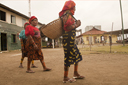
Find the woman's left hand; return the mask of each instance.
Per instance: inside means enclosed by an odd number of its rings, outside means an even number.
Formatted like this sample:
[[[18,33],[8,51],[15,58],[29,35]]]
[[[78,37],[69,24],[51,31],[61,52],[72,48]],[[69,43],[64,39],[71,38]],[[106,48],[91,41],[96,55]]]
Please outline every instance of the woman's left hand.
[[[78,28],[81,24],[81,21],[79,20],[78,21],[77,19],[76,24]]]
[[[36,50],[38,50],[38,47],[35,43],[34,48]]]

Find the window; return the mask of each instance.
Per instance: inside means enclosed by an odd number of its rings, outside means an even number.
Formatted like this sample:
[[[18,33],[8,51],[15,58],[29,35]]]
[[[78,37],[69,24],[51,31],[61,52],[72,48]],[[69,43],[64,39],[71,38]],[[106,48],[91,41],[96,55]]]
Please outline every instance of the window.
[[[16,20],[15,16],[11,15],[11,23],[16,24]]]
[[[11,38],[12,43],[16,43],[16,34],[13,34],[12,33]]]
[[[6,13],[0,10],[0,20],[6,21]]]
[[[107,36],[104,36],[104,39],[107,40]]]
[[[45,41],[47,42],[48,41],[48,37],[45,37]]]
[[[22,19],[22,25],[24,28],[24,24],[26,23],[26,20],[24,19]]]
[[[86,41],[89,41],[89,37],[86,37]]]

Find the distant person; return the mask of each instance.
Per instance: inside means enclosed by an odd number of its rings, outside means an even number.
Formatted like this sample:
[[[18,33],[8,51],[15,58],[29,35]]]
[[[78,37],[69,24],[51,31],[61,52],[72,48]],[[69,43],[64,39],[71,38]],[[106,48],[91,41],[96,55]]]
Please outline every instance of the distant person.
[[[48,41],[47,43],[47,47],[50,45]]]
[[[57,40],[55,44],[56,46],[57,47],[58,47],[58,43]]]
[[[98,42],[99,44],[99,40],[98,38]]]
[[[83,44],[83,39],[81,37],[81,44]]]
[[[95,40],[95,43],[97,43],[97,37]]]
[[[19,36],[21,43],[21,47],[22,55],[19,68],[23,68],[22,62],[23,64],[24,57],[27,57],[27,53],[28,53],[25,48],[26,40],[27,39],[25,35],[25,31],[26,30],[22,30],[19,35]],[[32,59],[32,68],[36,68],[38,67],[34,65],[34,61]],[[30,25],[27,21],[24,25],[24,29],[26,28],[26,26]]]
[[[78,72],[78,61],[79,63],[82,59],[81,53],[79,51],[76,44],[74,43],[76,34],[76,28],[80,26],[81,25],[81,21],[79,20],[75,21],[75,19],[73,17],[75,10],[75,5],[74,1],[68,0],[70,1],[66,1],[64,6],[62,10],[59,14],[59,17],[61,17],[63,22],[63,40],[64,56],[64,77],[63,81],[64,83],[69,82],[75,82],[77,78],[78,79],[83,79],[84,77],[85,76],[81,76]],[[74,75],[73,75],[74,77],[70,79],[69,77],[68,79],[68,71],[71,64],[74,64]]]
[[[28,39],[27,38],[26,45],[25,45],[27,52],[28,50],[27,57],[28,55],[28,60],[27,71],[25,72],[29,73],[33,73],[35,72],[30,69],[30,64],[32,60],[40,60],[40,61],[42,65],[44,70],[42,71],[49,71],[52,69],[47,68],[44,61],[44,57],[42,52],[41,49],[41,38],[39,29],[36,27],[38,23],[38,19],[34,16],[32,16],[29,20],[30,25],[27,26],[25,30],[25,35],[26,35]]]
[[[53,42],[50,42],[50,46],[53,46],[52,43]]]
[[[112,39],[110,35],[109,37],[109,42],[111,46],[112,44]]]

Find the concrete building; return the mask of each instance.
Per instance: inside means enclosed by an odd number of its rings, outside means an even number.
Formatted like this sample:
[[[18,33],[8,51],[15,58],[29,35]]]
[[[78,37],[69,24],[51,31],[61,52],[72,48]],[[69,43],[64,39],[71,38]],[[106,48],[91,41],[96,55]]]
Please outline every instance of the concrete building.
[[[103,34],[107,35],[107,34],[111,35],[112,33],[112,36],[115,35],[117,36],[116,42],[119,43],[123,43],[123,36],[122,29],[120,30],[110,31]],[[124,39],[125,43],[128,43],[128,35],[127,37],[128,33],[128,29],[124,29]],[[115,39],[113,39],[111,40],[115,42]]]
[[[17,33],[24,29],[23,27],[25,22],[28,22],[29,18],[29,17],[21,13],[6,6],[0,3],[0,51],[13,50],[20,49],[21,47],[21,45],[17,35]],[[39,22],[37,27],[39,28],[39,27],[43,25],[43,24]]]
[[[79,44],[83,44],[83,35],[82,34],[78,36],[77,35],[75,41],[77,45]]]
[[[109,32],[99,30],[94,27],[92,27],[94,28],[82,34],[83,40],[85,44],[93,44],[105,42],[105,43],[109,43],[109,39],[110,33],[107,33]],[[112,37],[112,43],[116,43],[117,39],[117,35],[115,34],[113,34]]]

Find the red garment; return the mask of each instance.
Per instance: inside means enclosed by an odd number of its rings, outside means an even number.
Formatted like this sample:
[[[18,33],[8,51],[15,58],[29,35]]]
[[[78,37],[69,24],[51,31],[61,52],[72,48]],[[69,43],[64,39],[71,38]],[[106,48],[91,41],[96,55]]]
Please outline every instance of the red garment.
[[[29,17],[29,22],[31,25],[31,21],[34,19],[37,19],[37,17],[33,16],[30,18]]]
[[[70,0],[68,1],[66,1],[64,6],[62,10],[59,14],[59,16],[62,16],[65,12],[65,11],[69,10],[72,14],[73,16],[74,14],[73,6],[74,8],[75,6],[76,5],[74,1]]]
[[[76,5],[74,1],[71,0],[67,1],[66,1],[64,6],[61,12],[59,12],[59,15],[60,17],[65,14],[67,15],[63,16],[63,21],[64,19],[63,23],[64,21],[64,28],[63,29],[68,32],[68,31],[72,31],[70,30],[68,30],[67,27],[70,26],[75,23],[75,21],[71,15],[70,14],[74,15],[74,12],[73,7],[75,7],[75,5]],[[65,16],[66,16],[66,17],[65,18]],[[67,20],[67,18],[68,18],[68,19]]]
[[[43,60],[44,59],[43,54],[41,50],[41,37],[37,37],[33,36],[31,41],[31,39],[28,39],[26,40],[25,49],[27,51],[28,61],[35,60]],[[35,50],[33,46],[34,45],[29,42],[34,41],[38,48],[38,50]]]
[[[68,31],[72,31],[70,30],[68,30],[67,27],[75,23],[75,20],[71,17],[73,16],[69,15],[68,19],[64,25],[64,28],[63,29],[68,32]]]
[[[32,35],[30,36],[34,36],[35,32],[40,30],[36,27],[34,27],[30,25],[28,25],[25,29],[25,36]]]
[[[74,15],[74,12],[73,7],[75,7],[75,5],[76,5],[74,1],[68,0],[70,1],[66,1],[64,6],[62,10],[59,14],[60,18],[63,14],[67,14],[64,16],[63,15],[63,19],[64,21],[62,22],[66,22],[64,24],[64,28],[63,29],[68,32],[68,31],[72,31],[70,30],[68,30],[67,27],[70,26],[75,23],[75,21],[71,15],[68,14],[70,14]],[[69,17],[68,18],[68,19],[65,18]],[[65,17],[66,16],[68,17]]]

